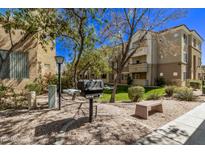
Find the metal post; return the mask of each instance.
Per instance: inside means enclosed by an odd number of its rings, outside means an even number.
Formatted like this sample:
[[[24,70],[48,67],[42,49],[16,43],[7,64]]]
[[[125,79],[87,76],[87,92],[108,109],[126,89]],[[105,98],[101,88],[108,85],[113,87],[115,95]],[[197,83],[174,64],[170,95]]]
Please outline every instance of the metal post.
[[[92,122],[93,114],[93,98],[89,98],[89,122],[91,123]]]
[[[58,100],[59,106],[59,111],[61,108],[61,64],[58,64],[58,98],[59,96]]]

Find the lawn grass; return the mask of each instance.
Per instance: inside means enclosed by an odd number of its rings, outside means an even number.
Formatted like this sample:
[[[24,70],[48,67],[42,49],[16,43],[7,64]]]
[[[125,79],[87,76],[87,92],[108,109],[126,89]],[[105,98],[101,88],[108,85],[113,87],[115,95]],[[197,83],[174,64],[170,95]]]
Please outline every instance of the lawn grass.
[[[116,101],[130,101],[129,97],[128,96],[128,86],[118,86],[116,94]],[[153,93],[157,93],[161,96],[163,96],[165,93],[165,88],[161,87],[157,88],[147,88],[147,86],[145,89],[145,93],[143,97],[143,98],[145,101],[148,96],[149,95]],[[111,96],[112,91],[110,90],[104,90],[103,94],[100,99],[100,101],[104,102],[108,102]]]

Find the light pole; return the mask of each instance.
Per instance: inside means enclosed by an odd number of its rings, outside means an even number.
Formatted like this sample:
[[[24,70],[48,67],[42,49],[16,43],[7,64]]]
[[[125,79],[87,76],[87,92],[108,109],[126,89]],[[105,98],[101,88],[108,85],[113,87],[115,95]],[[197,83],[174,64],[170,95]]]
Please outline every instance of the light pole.
[[[58,66],[58,97],[59,111],[61,108],[61,63],[62,65],[64,61],[64,57],[62,56],[57,56],[55,57],[56,61],[56,62]]]

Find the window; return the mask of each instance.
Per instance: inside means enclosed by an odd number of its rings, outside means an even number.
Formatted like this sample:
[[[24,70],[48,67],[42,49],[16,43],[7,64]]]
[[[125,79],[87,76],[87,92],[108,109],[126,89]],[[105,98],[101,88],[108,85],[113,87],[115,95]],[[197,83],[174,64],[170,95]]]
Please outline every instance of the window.
[[[186,72],[183,72],[183,80],[186,80]]]
[[[133,73],[133,79],[146,79],[146,73],[142,72],[144,73]]]
[[[198,43],[198,49],[201,50],[201,43]]]
[[[14,52],[10,54],[10,78],[17,79],[29,78],[28,77],[28,55],[26,53],[20,52]]]
[[[188,62],[188,53],[184,51],[183,54],[183,62],[186,63]]]
[[[187,36],[185,33],[183,36],[184,43],[187,44],[187,39],[188,41]]]
[[[193,38],[193,46],[196,47],[196,40],[197,39]]]
[[[11,53],[10,53],[8,58],[3,61],[4,62],[3,66],[0,71],[0,78],[5,78],[20,79],[27,78],[29,77],[28,58],[28,54],[23,52],[13,52]],[[6,53],[6,51],[1,51],[3,52],[0,52],[1,55],[5,55]]]
[[[201,64],[201,58],[199,56],[198,61],[198,65],[200,68]]]

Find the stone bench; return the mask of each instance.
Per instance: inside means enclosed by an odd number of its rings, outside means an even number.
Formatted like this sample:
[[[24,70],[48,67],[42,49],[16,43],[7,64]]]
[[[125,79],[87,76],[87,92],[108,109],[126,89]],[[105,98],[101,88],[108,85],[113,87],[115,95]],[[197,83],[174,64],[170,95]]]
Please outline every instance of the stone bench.
[[[162,102],[141,102],[136,104],[135,115],[145,119],[148,119],[149,113],[149,111],[155,111],[163,113],[163,111]]]

